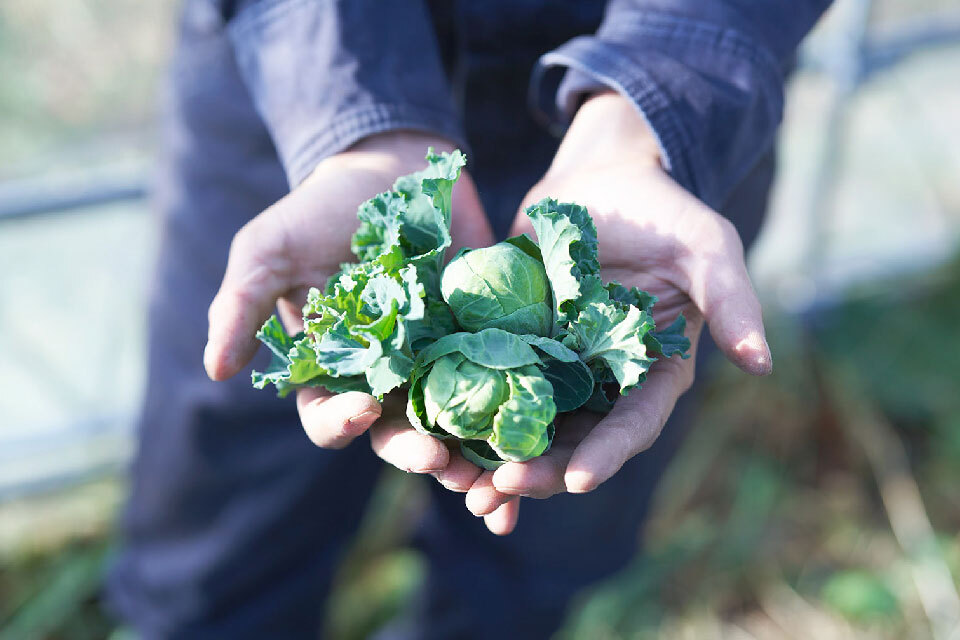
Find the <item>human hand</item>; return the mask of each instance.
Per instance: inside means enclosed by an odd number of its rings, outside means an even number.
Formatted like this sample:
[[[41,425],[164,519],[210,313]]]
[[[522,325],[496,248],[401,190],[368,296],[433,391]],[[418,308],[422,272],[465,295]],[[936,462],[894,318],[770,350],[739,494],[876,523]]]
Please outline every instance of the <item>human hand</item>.
[[[351,261],[350,239],[357,226],[356,211],[359,204],[375,194],[389,189],[397,177],[423,169],[425,150],[431,145],[438,151],[453,151],[453,145],[445,140],[415,132],[390,132],[367,137],[346,151],[323,160],[302,184],[250,221],[233,237],[224,280],[209,309],[209,334],[204,356],[205,369],[212,380],[223,380],[236,374],[254,357],[258,344],[253,336],[276,306],[287,329],[293,333],[302,330],[301,310],[310,286],[323,286],[341,263]],[[373,396],[358,392],[332,394],[318,387],[297,391],[297,408],[306,433],[318,447],[343,448],[369,428],[373,449],[380,457],[402,469],[422,473],[438,471],[448,465],[448,450],[441,441],[414,431],[404,415],[404,398],[386,397],[382,406]],[[464,171],[453,189],[452,252],[464,244],[481,247],[492,243],[493,237],[471,178]]]
[[[740,237],[732,224],[675,183],[660,167],[658,147],[647,125],[631,103],[617,94],[603,93],[588,100],[577,113],[547,173],[528,193],[512,232],[534,232],[522,210],[546,196],[586,206],[597,226],[603,278],[639,288],[659,297],[653,312],[657,326],[666,327],[681,311],[687,319],[687,336],[692,340],[691,359],[661,359],[652,367],[642,388],[620,399],[606,417],[583,411],[559,417],[556,438],[548,454],[522,463],[506,463],[495,471],[482,471],[461,459],[454,459],[437,476],[445,485],[466,492],[466,505],[476,515],[483,515],[491,532],[507,534],[516,526],[519,496],[546,498],[560,492],[582,493],[591,491],[615,474],[626,461],[653,445],[677,400],[693,383],[696,346],[705,320],[717,345],[733,363],[752,375],[767,375],[772,369],[771,355],[765,339],[760,306],[747,273]]]

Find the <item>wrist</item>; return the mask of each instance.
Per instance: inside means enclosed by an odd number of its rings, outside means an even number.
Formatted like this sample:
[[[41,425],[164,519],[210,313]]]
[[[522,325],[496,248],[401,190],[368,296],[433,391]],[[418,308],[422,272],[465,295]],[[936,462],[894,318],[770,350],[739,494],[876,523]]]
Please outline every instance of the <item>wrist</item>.
[[[377,133],[362,138],[344,150],[321,160],[311,173],[311,177],[332,168],[343,169],[357,169],[381,172],[392,175],[403,175],[423,168],[427,149],[431,147],[437,152],[451,152],[458,146],[452,141],[435,134],[409,129],[397,129]]]
[[[586,161],[600,163],[629,163],[641,166],[661,166],[662,162],[660,146],[656,135],[634,103],[622,95],[611,90],[603,90],[591,94],[584,100],[575,115],[561,143],[551,169],[562,170],[575,164],[579,165]]]

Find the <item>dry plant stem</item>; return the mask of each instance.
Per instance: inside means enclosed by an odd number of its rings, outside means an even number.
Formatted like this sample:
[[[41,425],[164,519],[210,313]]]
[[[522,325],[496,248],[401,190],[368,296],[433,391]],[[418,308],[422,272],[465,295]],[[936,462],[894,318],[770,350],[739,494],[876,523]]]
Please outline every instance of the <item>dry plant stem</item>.
[[[910,469],[906,449],[892,425],[869,405],[858,391],[853,377],[830,367],[829,363],[821,362],[830,388],[848,390],[843,397],[836,396],[831,399],[840,407],[844,425],[853,441],[863,449],[874,476],[893,534],[908,560],[921,604],[928,619],[935,640],[955,640],[960,637],[960,599],[949,569],[938,548],[934,530],[927,514],[918,485]]]
[[[802,638],[816,638],[820,640],[848,640],[856,635],[854,631],[847,623],[811,604],[780,578],[771,584],[764,585],[763,591],[759,596],[760,604],[764,612],[791,637]]]

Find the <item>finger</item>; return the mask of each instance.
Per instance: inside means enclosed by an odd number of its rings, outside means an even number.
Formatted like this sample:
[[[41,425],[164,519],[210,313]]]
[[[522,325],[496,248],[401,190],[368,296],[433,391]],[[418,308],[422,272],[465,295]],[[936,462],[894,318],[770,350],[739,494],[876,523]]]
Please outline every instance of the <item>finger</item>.
[[[259,216],[249,223],[237,233],[231,245],[224,279],[208,310],[208,341],[204,351],[204,365],[209,377],[214,380],[222,380],[233,376],[250,361],[257,349],[255,334],[272,312],[278,298],[291,287],[291,268],[289,260],[283,254],[283,231],[278,227],[264,223]]]
[[[468,491],[482,473],[481,469],[464,458],[459,451],[449,451],[449,462],[445,468],[433,474],[440,484],[453,492],[464,493]]]
[[[746,372],[755,375],[766,375],[772,372],[772,357],[766,340],[761,307],[751,282],[744,259],[743,247],[735,228],[717,215],[710,224],[698,226],[689,242],[692,247],[699,247],[690,258],[679,261],[689,280],[688,293],[706,319],[711,333],[718,346],[731,361]]]
[[[522,463],[507,462],[494,472],[492,480],[497,490],[504,494],[544,499],[565,491],[565,472],[576,445],[574,443],[565,445],[556,445],[546,454]]]
[[[568,447],[561,455],[552,450],[547,454],[522,463],[507,462],[494,472],[492,481],[496,489],[503,494],[545,499],[565,490],[564,473],[573,451]]]
[[[370,429],[371,444],[374,451],[380,458],[402,470],[414,473],[436,473],[445,468],[449,461],[449,451],[439,439],[418,432],[411,427],[405,418],[396,417],[382,420]]]
[[[496,535],[507,535],[515,529],[518,521],[520,498],[514,498],[504,504],[491,514],[484,516],[484,520],[485,524],[490,531]]]
[[[467,492],[465,502],[467,509],[476,516],[483,516],[491,514],[514,497],[498,492],[492,481],[493,471],[483,471]]]
[[[337,449],[345,447],[357,437],[369,429],[381,416],[382,408],[373,396],[359,392],[351,392],[335,395],[325,390],[310,388],[297,391],[297,406],[301,422],[310,440],[319,447]]]
[[[640,393],[632,393],[619,399],[611,412],[596,425],[576,448],[565,471],[564,482],[567,491],[574,493],[585,493],[593,490],[615,474],[627,460],[650,447],[659,435],[679,396],[691,385],[693,370],[693,360],[660,360],[651,371]]]
[[[510,236],[514,236],[522,234],[526,234],[532,238],[535,237],[535,232],[528,216],[524,214],[525,207],[522,207],[515,218],[510,231]]]
[[[493,475],[493,482],[498,491],[505,494],[544,499],[565,491],[565,472],[574,451],[578,445],[597,424],[599,420],[595,414],[587,412],[576,413],[559,416],[556,423],[556,437],[549,451],[543,455],[521,463],[507,462],[496,469]]]

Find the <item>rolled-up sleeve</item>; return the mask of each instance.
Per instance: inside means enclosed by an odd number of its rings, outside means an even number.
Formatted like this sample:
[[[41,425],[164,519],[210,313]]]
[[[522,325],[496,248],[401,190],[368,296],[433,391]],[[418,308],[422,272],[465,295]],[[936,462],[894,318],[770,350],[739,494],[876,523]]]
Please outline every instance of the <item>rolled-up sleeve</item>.
[[[323,158],[343,150],[364,137],[389,130],[410,129],[434,133],[462,146],[464,137],[443,70],[429,13],[422,2],[411,0],[384,2],[373,0],[267,0],[232,2],[219,3],[245,84],[272,137],[291,186],[299,184]]]
[[[632,100],[657,136],[664,166],[682,186],[716,208],[771,145],[782,116],[784,73],[798,45],[828,5],[830,0],[710,0],[611,0],[597,34],[577,37],[542,57],[535,72],[530,94],[535,106],[554,122],[562,122],[574,112],[579,94],[598,86],[612,88]]]

